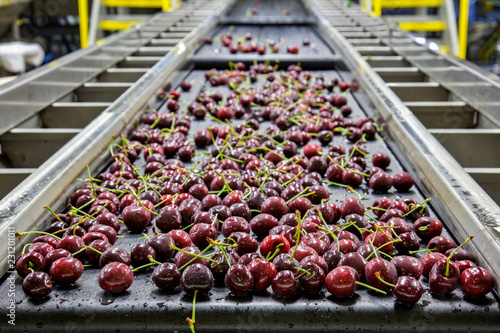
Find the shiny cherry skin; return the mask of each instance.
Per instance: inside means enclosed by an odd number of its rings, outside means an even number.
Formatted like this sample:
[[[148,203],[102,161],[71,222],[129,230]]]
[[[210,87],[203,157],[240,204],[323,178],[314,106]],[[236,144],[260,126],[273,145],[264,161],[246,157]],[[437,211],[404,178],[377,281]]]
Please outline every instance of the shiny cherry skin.
[[[109,242],[103,241],[105,240],[96,239],[89,244],[85,251],[87,258],[92,265],[98,265],[101,255],[99,252],[103,253],[105,251],[112,246]],[[100,252],[93,251],[96,250]]]
[[[443,259],[447,259],[447,258],[444,254],[437,252],[433,252],[435,253],[428,253],[423,256],[420,260],[420,261],[422,265],[422,276],[428,279],[430,271],[436,262]]]
[[[38,243],[34,243],[26,248],[26,252],[37,252],[41,254],[45,257],[48,253],[54,250],[54,247],[47,243],[43,243],[39,242]]]
[[[36,299],[43,298],[47,296],[51,293],[53,288],[53,284],[48,274],[44,272],[39,271],[35,271],[30,273],[23,279],[22,288],[24,292],[28,297]]]
[[[205,248],[209,243],[207,239],[215,240],[217,237],[217,229],[213,225],[204,223],[196,224],[190,229],[189,234],[192,240],[193,244],[201,248]]]
[[[108,225],[98,224],[91,226],[88,230],[88,232],[99,232],[105,235],[111,245],[115,244],[115,243],[117,239],[117,234],[116,230],[112,227]]]
[[[161,208],[159,212],[159,216],[156,217],[155,223],[157,228],[162,232],[169,232],[170,230],[177,229],[181,228],[182,224],[182,217],[177,207],[178,206],[166,206]]]
[[[21,277],[25,277],[33,271],[30,270],[37,271],[43,271],[45,268],[46,262],[45,264],[45,259],[43,255],[37,252],[29,252],[21,256],[16,263],[16,270]]]
[[[259,259],[263,259],[260,253],[254,252],[250,252],[252,253],[247,253],[241,256],[239,261],[237,262],[240,264],[242,264],[246,266],[253,260],[259,258]]]
[[[278,271],[287,270],[293,271],[295,272],[297,270],[294,268],[299,266],[299,261],[294,258],[291,258],[291,255],[287,253],[280,253],[274,258],[272,262],[276,265]]]
[[[448,294],[454,291],[458,287],[460,278],[460,272],[457,266],[453,262],[449,261],[449,271],[446,275],[446,268],[448,261],[445,259],[441,259],[434,264],[429,274],[429,286],[431,291],[438,294]]]
[[[250,225],[247,220],[242,217],[238,216],[232,216],[228,218],[227,218],[222,225],[221,231],[224,237],[228,237],[231,233],[236,232],[241,232],[250,233]]]
[[[249,263],[247,267],[248,267],[254,278],[254,285],[253,290],[258,292],[266,290],[270,286],[272,281],[277,274],[277,269],[275,265],[271,262],[267,262],[260,258],[256,258]]]
[[[188,263],[192,264],[197,263],[204,264],[202,265],[208,266],[209,264],[208,260],[204,259],[205,258],[194,257],[193,255],[189,254],[188,253],[196,254],[200,254],[200,249],[194,246],[188,246],[190,247],[182,248],[183,252],[178,251],[175,255],[174,260],[174,261],[177,267],[180,268]],[[183,253],[185,252],[189,252],[187,253]]]
[[[175,246],[182,249],[182,248],[187,247],[192,245],[192,241],[187,232],[183,230],[179,229],[175,229],[168,232],[167,235],[170,236]]]
[[[375,273],[378,272],[382,280],[390,284],[395,284],[397,280],[397,272],[396,268],[393,264],[386,260],[382,258],[376,258],[369,260],[365,268],[365,275],[366,279],[370,285],[376,288],[386,291],[390,289],[391,287],[384,283],[380,281],[377,277]]]
[[[163,290],[173,290],[180,285],[181,273],[178,269],[176,265],[172,263],[163,263],[155,268],[152,275],[152,280],[156,287]]]
[[[295,274],[291,271],[287,270],[284,270],[277,273],[273,279],[271,284],[272,288],[274,294],[280,297],[290,297],[295,295],[299,292],[300,288],[300,282],[295,278]]]
[[[132,285],[133,281],[133,273],[129,266],[125,264],[117,262],[111,262],[101,269],[98,279],[99,285],[103,290],[108,291],[112,293],[120,293],[128,289]]]
[[[359,281],[359,277],[357,273],[353,268],[346,266],[338,266],[328,273],[325,280],[325,286],[328,292],[333,296],[339,298],[344,298],[352,295],[355,291],[357,287],[356,282]]]
[[[418,280],[419,280],[422,274],[423,267],[419,259],[411,256],[402,255],[400,256],[395,256],[390,262],[395,266],[397,270],[398,276],[409,276],[413,277]]]
[[[50,270],[50,275],[52,280],[54,284],[65,285],[72,284],[76,282],[80,278],[83,273],[84,269],[83,265],[80,260],[72,257],[64,257],[57,260],[51,265]]]
[[[443,225],[441,221],[435,218],[427,217],[421,217],[414,222],[414,230],[418,237],[425,241],[428,241],[434,237],[441,235],[443,229]]]
[[[131,205],[124,208],[122,212],[122,219],[125,224],[129,230],[133,233],[141,233],[151,221],[151,213],[142,206],[137,206]]]
[[[461,274],[460,277],[460,285],[461,289],[465,296],[472,298],[482,298],[492,290],[494,285],[494,279],[492,275],[485,268],[481,267],[473,267],[465,269]]]
[[[341,215],[344,219],[347,215],[353,214],[357,214],[363,216],[365,212],[365,208],[363,204],[356,198],[348,198],[341,204],[340,209]]]
[[[265,237],[261,243],[260,247],[260,251],[263,257],[267,257],[268,255],[272,255],[275,251],[279,250],[278,254],[279,253],[287,253],[290,249],[289,243],[286,238],[282,235],[272,235]]]
[[[340,260],[339,259],[338,266],[348,266],[354,268],[358,274],[362,280],[365,274],[365,268],[367,264],[367,260],[358,253],[354,252],[353,252],[345,254]]]
[[[230,267],[227,272],[224,279],[225,285],[230,291],[233,294],[237,296],[245,296],[249,294],[252,290],[254,283],[254,278],[248,267],[242,264],[235,264]]]
[[[130,256],[131,262],[134,267],[139,267],[147,264],[150,263],[150,258],[155,259],[156,255],[156,253],[154,249],[150,246],[146,244],[141,243],[134,245],[130,254]]]
[[[113,246],[105,250],[102,254],[99,260],[99,263],[101,267],[105,267],[108,263],[113,262],[121,262],[129,266],[131,263],[131,257],[129,253],[127,251],[120,247]]]
[[[323,255],[324,260],[327,262],[328,266],[328,272],[324,272],[327,273],[337,267],[339,262],[344,256],[344,254],[336,250],[331,250],[326,251]]]
[[[299,262],[303,259],[309,256],[315,255],[319,254],[312,248],[308,246],[302,245],[298,245],[295,251],[295,248],[291,248],[288,253],[288,254],[292,255],[294,252],[294,258],[298,260]]]
[[[309,273],[301,274],[299,281],[302,288],[312,294],[316,294],[320,292],[323,287],[325,282],[326,276],[325,272],[316,264],[312,262],[307,262],[303,265],[299,267]]]
[[[264,237],[268,235],[270,230],[275,227],[279,225],[278,218],[270,214],[265,213],[261,213],[256,216],[250,220],[250,227],[253,233],[254,233],[259,237]]]
[[[214,282],[213,274],[207,266],[200,264],[197,263],[190,265],[183,270],[180,281],[183,291],[189,294],[193,294],[197,289],[199,293],[204,294],[208,293],[212,289]]]
[[[234,249],[240,256],[257,251],[259,244],[257,240],[252,236],[246,232],[238,231],[239,232],[234,232],[230,234],[227,238],[227,243],[231,244],[235,243],[238,245]]]
[[[407,192],[412,188],[414,184],[414,180],[413,179],[409,173],[403,171],[403,172],[398,173],[393,176],[393,186],[395,187],[398,192]]]
[[[56,249],[48,253],[45,257],[45,261],[46,271],[49,271],[50,268],[53,262],[54,262],[58,259],[65,257],[72,257],[71,253],[68,251],[64,249]]]
[[[393,289],[393,295],[396,299],[402,303],[409,304],[409,305],[414,304],[420,300],[422,296],[423,292],[423,288],[419,281],[415,278],[411,276],[402,276],[397,279],[395,287]]]
[[[263,203],[261,207],[261,212],[265,214],[269,214],[273,216],[278,220],[284,215],[288,212],[288,207],[284,199],[283,199],[279,197],[271,197],[266,199]]]
[[[72,235],[69,235],[62,238],[59,243],[58,248],[62,248],[67,250],[72,254],[82,249],[85,244],[81,237]]]
[[[152,247],[156,254],[156,260],[161,261],[159,262],[164,262],[173,257],[176,251],[170,247],[170,244],[173,244],[173,240],[169,235],[165,234],[159,234],[147,239],[146,244]]]
[[[449,237],[445,236],[434,236],[429,242],[427,246],[427,249],[432,250],[434,250],[441,253],[446,253],[446,251],[452,248],[456,248],[458,246],[457,245],[454,240]]]

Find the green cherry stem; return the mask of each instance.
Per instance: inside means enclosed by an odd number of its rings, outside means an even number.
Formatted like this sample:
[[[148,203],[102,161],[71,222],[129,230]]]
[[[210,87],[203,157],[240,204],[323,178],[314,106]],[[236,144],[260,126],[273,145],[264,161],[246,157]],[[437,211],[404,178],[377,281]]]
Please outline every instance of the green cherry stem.
[[[377,271],[376,273],[375,271],[375,275],[377,278],[379,280],[386,285],[392,288],[396,287],[395,286],[395,285],[388,282],[387,282],[381,278],[380,274],[381,273]]]
[[[382,290],[369,285],[358,281],[355,281],[355,284],[359,285],[372,290],[382,294],[387,295],[387,293],[386,292]]]
[[[447,263],[445,273],[444,275],[447,277],[449,276],[449,271],[450,261],[453,255],[462,247],[474,238],[474,236],[473,235],[469,235],[467,239],[461,244],[449,255],[447,259]]]
[[[56,238],[57,240],[61,240],[61,238],[54,235],[53,234],[41,231],[29,231],[27,232],[20,232],[22,233],[17,232],[15,235],[16,237],[21,238],[28,234],[41,234],[50,236]]]

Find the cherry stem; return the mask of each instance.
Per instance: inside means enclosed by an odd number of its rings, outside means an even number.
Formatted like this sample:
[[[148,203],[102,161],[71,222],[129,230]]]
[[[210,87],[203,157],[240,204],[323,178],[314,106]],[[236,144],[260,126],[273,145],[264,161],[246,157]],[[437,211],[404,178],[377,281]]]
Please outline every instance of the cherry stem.
[[[284,245],[284,243],[280,243],[280,244],[276,246],[276,248],[274,252],[271,256],[269,256],[270,252],[266,258],[266,262],[268,262],[274,259],[274,258],[278,253],[279,255],[280,249],[280,247]]]
[[[57,214],[48,206],[44,206],[43,208],[47,209],[57,220],[63,222]]]
[[[154,265],[156,265],[156,263],[155,262],[151,262],[142,266],[140,266],[132,270],[132,272],[135,272],[141,269]]]
[[[193,299],[193,303],[192,318],[186,318],[186,322],[187,321],[192,333],[195,333],[194,325],[195,321],[195,309],[196,299],[198,291],[199,290],[195,290],[194,293]]]
[[[57,240],[61,240],[61,238],[54,235],[53,234],[41,231],[29,231],[27,232],[23,232],[19,233],[19,232],[15,234],[17,236],[15,237],[21,238],[26,235],[29,234],[41,234],[50,236],[56,238]]]
[[[157,265],[161,265],[162,263],[156,260],[150,255],[149,254],[148,259],[149,259],[151,263],[153,263]]]
[[[232,266],[228,258],[222,245],[221,244],[217,244],[217,246],[222,253],[229,267],[233,267]]]
[[[446,269],[444,274],[447,278],[449,275],[449,271],[450,261],[453,255],[462,247],[474,238],[474,236],[473,235],[469,235],[467,239],[461,244],[448,256],[447,261]]]
[[[25,249],[26,250],[28,246],[32,245],[34,243],[29,243],[25,245],[22,250],[21,255],[22,257],[25,253]]]
[[[295,269],[298,269],[296,270],[303,272],[297,276],[296,279],[298,279],[304,275],[307,275],[305,276],[309,277],[313,274],[312,273],[306,270],[299,267],[295,267]]]
[[[381,273],[377,271],[376,273],[375,271],[375,275],[377,278],[379,280],[386,285],[392,288],[396,287],[395,286],[395,285],[388,282],[387,282],[381,278],[380,274]]]
[[[92,250],[100,255],[102,255],[102,252],[98,250],[87,245],[83,245],[83,249],[78,251],[79,252],[76,252],[72,255],[76,255],[74,254],[81,252],[83,250],[87,249],[87,248]]]
[[[177,247],[171,243],[169,243],[169,246],[173,249],[180,252],[190,255],[194,256],[195,258],[191,259],[193,260],[197,258],[200,258],[205,259],[214,263],[217,263],[217,261],[215,260],[201,255],[201,253],[199,254],[195,254],[184,250]],[[185,264],[182,268],[184,268]],[[188,262],[189,263],[192,261]]]
[[[387,295],[387,293],[386,292],[382,290],[369,285],[358,281],[355,281],[355,284],[362,286],[377,292],[382,294]]]
[[[421,204],[417,205],[411,210],[402,216],[405,217],[409,215],[415,211],[421,208],[423,209],[426,203],[432,199],[428,198],[424,200]]]
[[[297,212],[295,213],[298,220],[297,229],[295,236],[296,240],[296,244],[295,244],[293,253],[292,254],[289,259],[290,263],[292,261],[296,253],[298,245],[299,245],[300,237],[301,232],[300,231],[302,220],[300,216],[300,212],[299,211],[295,211]]]

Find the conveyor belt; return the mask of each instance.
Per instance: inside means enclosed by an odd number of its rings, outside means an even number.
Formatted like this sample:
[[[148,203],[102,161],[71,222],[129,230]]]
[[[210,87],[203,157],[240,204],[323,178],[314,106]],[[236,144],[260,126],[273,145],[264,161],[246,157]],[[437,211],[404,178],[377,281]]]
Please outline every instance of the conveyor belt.
[[[356,20],[341,14],[336,3],[318,1],[307,8],[319,22],[313,29],[307,29],[308,39],[321,41],[321,47],[328,47],[334,61],[321,69],[315,68],[329,78],[337,77],[350,82],[354,77],[360,81],[361,89],[346,95],[356,117],[373,114],[378,111],[381,119],[386,122],[387,146],[382,140],[367,143],[367,150],[387,152],[395,163],[391,165],[391,171],[409,170],[415,176],[418,187],[410,194],[418,200],[432,196],[432,214],[445,221],[448,230],[459,242],[472,232],[476,237],[474,248],[480,259],[498,278],[498,246],[495,235],[500,209],[469,179],[451,179],[465,174],[436,141],[424,139],[426,132],[396,95],[404,96],[405,82],[421,88],[439,88],[426,90],[433,100],[408,100],[405,106],[425,108],[427,103],[465,113],[467,124],[463,127],[475,126],[483,112],[459,98],[448,101],[440,85],[427,79],[426,75],[397,53],[388,59],[386,55],[370,56],[367,44],[381,42],[384,37],[372,38],[371,28],[361,28]],[[175,87],[181,80],[194,81],[192,92],[182,96],[189,101],[199,89],[212,89],[202,85],[203,65],[200,55],[207,56],[218,45],[202,46],[195,55],[194,46],[206,35],[216,35],[226,28],[222,24],[211,31],[205,31],[196,38],[184,39],[181,49],[162,35],[150,40],[150,45],[175,48],[165,57],[159,59],[152,49],[139,51],[149,53],[122,60],[119,66],[128,70],[109,69],[99,75],[103,82],[120,82],[119,77],[131,87],[115,101],[103,101],[90,106],[93,94],[103,86],[92,82],[80,87],[79,93],[91,100],[79,103],[95,108],[110,106],[107,111],[92,122],[86,133],[73,130],[71,122],[64,135],[78,134],[66,147],[75,149],[55,154],[40,171],[39,179],[35,175],[0,203],[0,225],[2,237],[7,237],[7,228],[12,225],[19,231],[44,228],[49,215],[42,212],[41,206],[48,205],[60,211],[66,204],[66,197],[78,184],[78,178],[85,178],[85,165],[89,164],[92,174],[97,174],[108,166],[107,143],[119,133],[127,134],[142,112],[154,107],[166,108],[154,101],[154,92],[168,81]],[[377,296],[365,290],[357,290],[355,297],[344,300],[303,295],[299,298],[284,300],[266,295],[255,295],[242,299],[235,299],[223,288],[216,287],[208,297],[198,299],[196,328],[202,331],[221,331],[278,332],[291,330],[304,331],[424,331],[498,331],[500,310],[496,296],[491,295],[478,302],[464,301],[458,290],[449,297],[440,297],[426,293],[420,302],[410,308],[394,304],[393,298]],[[121,332],[143,330],[189,331],[184,319],[191,314],[191,298],[181,294],[168,294],[157,291],[147,274],[137,274],[134,283],[128,292],[116,297],[97,289],[97,269],[90,269],[74,289],[56,288],[48,300],[41,302],[28,300],[19,289],[20,278],[17,278],[17,292],[18,330],[38,330],[50,332],[77,327],[83,331],[117,330]],[[377,73],[362,62],[376,64],[377,59],[386,64],[401,60],[399,69],[378,70],[379,74],[398,78],[405,69],[416,81],[390,81],[400,83],[384,86]],[[330,187],[333,202],[340,202],[348,196],[344,189]],[[128,250],[138,237],[125,233],[120,242]],[[211,121],[193,121],[191,131],[205,128]],[[7,294],[9,286],[6,274],[0,287],[0,293]],[[356,39],[357,50],[341,40],[347,36]],[[330,14],[334,24],[330,25],[318,12],[318,8],[328,18]],[[248,61],[246,54],[237,54],[231,59]],[[372,201],[379,196],[363,188]],[[336,135],[335,143],[345,144],[345,138]],[[50,108],[64,107],[66,101],[62,101]],[[203,26],[212,29],[214,19]],[[30,133],[17,130],[8,135]],[[457,195],[458,191],[470,191],[468,195]],[[119,89],[123,84],[104,86]],[[154,68],[144,74],[145,69],[155,64]],[[350,9],[342,8],[349,13],[360,14]],[[224,94],[229,93],[228,88],[220,87]],[[27,238],[16,244],[19,249]],[[389,197],[396,198],[398,193],[390,193]],[[388,47],[376,51],[387,53]],[[358,19],[368,26],[371,22]],[[277,59],[289,55],[277,54]],[[435,136],[445,133],[443,128]],[[297,62],[302,59],[299,51]]]

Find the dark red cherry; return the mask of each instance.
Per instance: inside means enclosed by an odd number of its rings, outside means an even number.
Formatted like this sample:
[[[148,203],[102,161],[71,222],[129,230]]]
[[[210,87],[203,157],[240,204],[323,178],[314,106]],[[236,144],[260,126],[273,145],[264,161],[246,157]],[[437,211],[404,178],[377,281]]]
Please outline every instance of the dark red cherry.
[[[401,172],[396,174],[393,176],[393,185],[396,189],[397,191],[402,192],[408,192],[414,184],[414,183],[413,179],[409,173],[405,172]]]
[[[115,244],[115,243],[117,239],[117,234],[116,230],[112,227],[108,225],[97,224],[92,226],[88,229],[88,233],[93,232],[98,232],[104,234],[107,238],[109,242],[111,245]]]
[[[342,202],[340,209],[341,215],[344,219],[347,215],[353,214],[357,214],[363,216],[365,212],[365,208],[361,202],[361,201],[356,198],[349,198]]]
[[[46,243],[50,245],[55,249],[58,247],[59,239],[56,238],[48,235],[40,235],[33,239],[32,243]]]
[[[398,251],[399,254],[409,254],[409,251],[416,251],[420,249],[420,243],[419,239],[415,233],[411,232],[407,232],[399,235],[399,237],[398,237],[400,241],[395,243],[395,247]]]
[[[72,254],[82,249],[85,244],[81,237],[72,235],[68,235],[61,239],[59,243],[59,247],[57,248],[62,248],[67,250]]]
[[[309,256],[318,255],[318,253],[312,248],[308,246],[298,244],[300,245],[295,248],[291,248],[288,253],[288,254],[292,255],[293,253],[295,260],[296,258],[299,262],[303,259]]]
[[[172,238],[166,234],[159,234],[147,239],[146,244],[152,247],[156,254],[156,260],[161,261],[159,262],[164,262],[173,257],[175,252],[170,246],[173,242]]]
[[[89,244],[85,251],[87,258],[91,264],[96,265],[98,265],[101,255],[100,253],[104,252],[106,250],[112,246],[109,242],[102,240],[96,239]],[[96,250],[100,252],[98,252],[94,251]]]
[[[324,285],[326,277],[326,273],[316,264],[311,262],[309,262],[299,267],[309,273],[302,274],[299,279],[301,287],[310,293],[314,294],[319,293],[322,289]]]
[[[25,277],[26,276],[33,271],[43,271],[45,268],[46,262],[45,264],[45,259],[43,255],[37,252],[28,252],[23,255],[17,260],[16,265],[16,270],[21,277]]]
[[[479,298],[483,297],[487,294],[493,289],[494,283],[494,279],[492,275],[485,268],[479,267],[473,267],[465,269],[461,274],[460,277],[460,285],[461,289],[465,296],[473,298]]]
[[[50,268],[50,274],[52,281],[56,284],[65,285],[74,283],[80,278],[83,273],[84,269],[83,265],[80,260],[72,257],[63,257],[53,262]]]
[[[397,272],[396,268],[393,264],[386,260],[381,258],[376,258],[369,260],[365,268],[365,275],[366,279],[370,285],[376,288],[386,291],[390,289],[388,285],[382,282],[377,278],[376,273],[380,274],[380,278],[384,281],[390,284],[394,285],[397,280]]]
[[[277,218],[271,214],[261,213],[250,220],[250,227],[253,232],[259,237],[265,237],[269,232],[274,227],[278,226],[279,222]],[[267,200],[275,198],[280,199],[284,201],[283,199],[275,197],[265,199]]]
[[[201,248],[205,248],[209,243],[208,239],[215,240],[217,237],[217,229],[212,225],[204,223],[198,223],[193,226],[190,230],[189,234],[192,240],[193,244]]]
[[[456,248],[457,246],[454,240],[449,237],[445,236],[434,236],[429,242],[427,246],[427,249],[432,250],[434,250],[441,253],[445,253],[448,250],[452,248]]]
[[[441,221],[435,218],[427,217],[421,217],[415,221],[413,226],[414,230],[418,237],[425,241],[429,241],[432,238],[441,235],[443,229],[443,225]]]
[[[332,296],[340,298],[344,298],[352,295],[355,291],[357,287],[356,283],[359,279],[358,273],[353,268],[346,266],[338,266],[328,273],[325,282],[325,286],[328,291]]]
[[[437,252],[433,253],[428,253],[423,256],[420,260],[422,265],[422,276],[423,276],[428,279],[430,271],[436,262],[443,259],[447,259],[447,258],[444,254]]]
[[[179,229],[182,225],[182,217],[177,207],[178,206],[166,206],[161,208],[159,212],[159,216],[157,216],[155,222],[158,229],[162,232],[168,232],[174,229]]]
[[[45,257],[48,253],[54,250],[54,247],[47,243],[43,243],[37,242],[39,243],[34,243],[26,248],[26,252],[37,252],[41,254]]]
[[[378,172],[370,176],[369,185],[374,191],[374,192],[383,193],[387,192],[392,186],[393,185],[393,181],[391,177],[388,173],[384,172]]]
[[[196,290],[200,293],[204,294],[209,293],[213,286],[214,280],[212,273],[208,267],[201,264],[197,263],[190,265],[183,270],[180,281],[182,289],[189,294],[193,294]]]
[[[397,279],[396,284],[393,290],[393,296],[399,301],[406,304],[414,304],[420,300],[422,296],[423,292],[423,288],[419,281],[415,278],[411,276],[402,276]]]
[[[133,281],[133,273],[129,266],[125,264],[117,262],[111,262],[101,269],[98,280],[100,286],[103,290],[108,291],[114,293],[120,293],[128,289],[132,285]]]
[[[224,279],[225,285],[234,295],[239,296],[243,296],[248,295],[251,291],[254,284],[254,280],[253,276],[248,267],[242,264],[235,264],[229,268]]]
[[[380,168],[384,170],[389,166],[391,161],[389,156],[383,153],[375,153],[372,157],[372,165]]]
[[[277,253],[287,253],[290,249],[290,245],[286,238],[282,235],[271,235],[264,238],[260,245],[260,251],[263,257],[268,257],[266,256],[271,255],[276,251],[280,251]]]
[[[49,271],[50,268],[53,262],[54,262],[58,259],[65,257],[72,257],[71,253],[68,251],[64,249],[56,249],[48,253],[45,257],[45,261],[46,271]]]
[[[454,291],[458,287],[460,278],[460,272],[457,266],[452,262],[445,259],[441,259],[436,262],[429,273],[429,286],[432,292],[439,294],[448,294]],[[449,268],[447,272],[447,265],[449,265]]]
[[[122,219],[125,224],[129,230],[133,233],[140,233],[144,230],[151,220],[151,213],[142,206],[135,206],[131,205],[124,208],[122,212]]]
[[[149,258],[155,259],[156,255],[156,253],[152,247],[146,244],[141,243],[139,244],[134,245],[130,254],[131,262],[134,267],[139,267],[147,264],[151,262]]]
[[[234,232],[230,234],[227,238],[227,243],[231,244],[235,243],[238,245],[234,248],[237,253],[241,256],[248,253],[255,252],[258,248],[259,245],[256,239],[249,234],[245,232],[237,231],[239,232]]]
[[[125,250],[124,249],[119,247],[114,246],[105,250],[102,254],[99,260],[99,263],[101,267],[105,267],[108,263],[113,262],[121,262],[127,265],[131,265],[131,257],[129,253]]]
[[[278,197],[271,197],[266,199],[263,203],[261,207],[261,213],[265,214],[269,214],[273,216],[278,220],[284,215],[288,212],[288,207],[286,203],[282,198]]]
[[[358,274],[360,278],[363,278],[365,274],[365,268],[367,264],[367,262],[364,257],[360,255],[361,254],[354,252],[353,252],[345,254],[340,260],[339,259],[338,266],[348,266],[354,268]]]
[[[328,272],[337,267],[339,262],[344,256],[344,254],[338,251],[334,250],[327,250],[323,255],[324,260],[327,262],[328,266]]]
[[[398,276],[409,276],[413,277],[418,280],[419,280],[422,274],[422,270],[423,268],[421,263],[419,259],[411,256],[401,255],[403,256],[397,256],[392,259],[391,262],[396,268]]]
[[[48,274],[40,271],[35,271],[37,272],[32,272],[27,275],[23,280],[22,287],[24,292],[28,297],[36,299],[39,298],[43,298],[47,296],[52,292],[53,284]]]
[[[454,261],[467,260],[468,260],[475,263],[476,261],[476,256],[472,253],[466,249],[460,248],[454,253],[450,260]],[[450,256],[455,249],[456,248],[450,248],[452,249],[448,249],[445,253],[445,256]]]
[[[181,278],[181,273],[178,269],[176,265],[172,263],[163,263],[155,268],[152,275],[152,280],[155,285],[160,289],[165,290],[172,290],[179,286]]]
[[[263,291],[267,289],[271,284],[274,278],[277,274],[277,269],[275,265],[271,262],[267,262],[260,258],[256,258],[249,263],[247,267],[248,267],[254,278],[254,285],[253,289],[256,291]]]
[[[274,294],[280,297],[290,297],[295,295],[299,292],[300,288],[300,283],[295,277],[294,273],[288,270],[284,270],[277,273],[273,279],[271,284],[272,288]]]
[[[182,248],[186,247],[191,246],[192,242],[190,237],[188,233],[184,231],[179,229],[175,229],[168,232],[167,235],[168,235],[172,238],[173,244],[177,247],[182,249]]]

